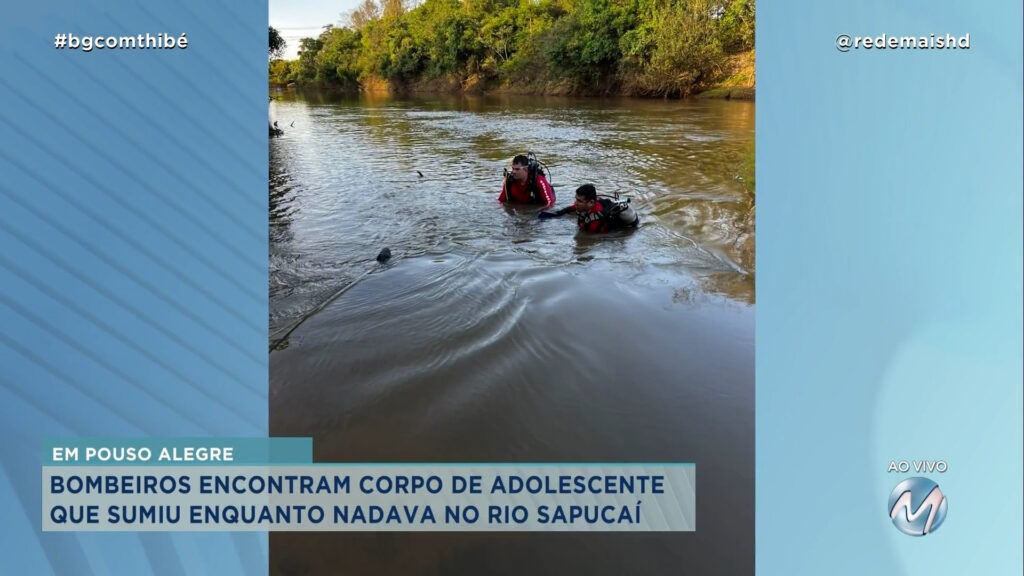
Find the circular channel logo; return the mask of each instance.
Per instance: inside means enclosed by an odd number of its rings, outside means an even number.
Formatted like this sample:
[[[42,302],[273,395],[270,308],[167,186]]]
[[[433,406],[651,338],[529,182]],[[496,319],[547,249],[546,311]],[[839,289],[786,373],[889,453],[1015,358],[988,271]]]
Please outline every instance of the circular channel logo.
[[[947,512],[947,500],[935,482],[924,477],[914,477],[902,481],[892,491],[889,498],[889,515],[897,529],[906,534],[914,536],[924,536],[938,529],[945,519]]]

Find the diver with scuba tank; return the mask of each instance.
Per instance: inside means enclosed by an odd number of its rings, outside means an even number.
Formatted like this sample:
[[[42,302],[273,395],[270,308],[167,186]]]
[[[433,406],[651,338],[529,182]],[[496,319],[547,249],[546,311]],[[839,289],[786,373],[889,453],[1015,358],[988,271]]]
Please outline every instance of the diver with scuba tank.
[[[575,204],[555,211],[543,211],[539,214],[539,218],[556,218],[571,212],[577,213],[577,224],[580,231],[591,233],[604,233],[619,229],[636,228],[639,223],[639,217],[629,204],[629,200],[619,200],[618,198],[598,197],[595,186],[591,184],[585,184],[576,189]]]
[[[518,155],[513,158],[510,170],[506,174],[498,201],[503,203],[540,205],[545,208],[553,207],[555,200],[555,194],[540,164],[531,154],[527,155]]]

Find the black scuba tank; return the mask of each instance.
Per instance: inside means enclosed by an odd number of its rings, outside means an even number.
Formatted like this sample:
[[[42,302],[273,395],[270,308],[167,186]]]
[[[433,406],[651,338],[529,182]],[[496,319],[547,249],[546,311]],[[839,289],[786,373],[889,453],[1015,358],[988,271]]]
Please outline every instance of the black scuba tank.
[[[617,195],[614,197],[605,197],[605,199],[610,205],[608,212],[611,217],[619,227],[636,227],[639,223],[639,218],[634,209],[631,207],[629,198],[621,199]]]

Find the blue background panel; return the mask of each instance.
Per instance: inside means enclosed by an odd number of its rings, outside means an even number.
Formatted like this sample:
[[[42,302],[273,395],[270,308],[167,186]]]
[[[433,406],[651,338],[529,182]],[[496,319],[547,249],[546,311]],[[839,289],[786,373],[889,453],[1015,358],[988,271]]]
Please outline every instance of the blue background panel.
[[[89,1],[59,1],[11,4],[0,27],[0,89],[5,93],[0,111],[0,246],[0,434],[0,502],[9,513],[2,515],[4,574],[261,574],[267,570],[266,536],[247,534],[41,534],[40,470],[43,438],[86,436],[265,436],[267,432],[267,288],[266,3]],[[84,36],[187,34],[187,49],[58,51],[53,44],[56,33]]]
[[[757,16],[758,80],[758,285],[756,433],[757,574],[828,575],[1014,575],[1022,573],[1022,403],[1022,157],[1022,15],[1020,2],[1000,1],[976,5],[946,1],[759,3]],[[948,497],[948,516],[940,529],[921,539],[898,533],[887,515],[889,492],[909,474],[888,473],[889,461],[946,460],[948,472],[928,474]],[[926,36],[971,35],[970,50],[836,50],[836,36]]]

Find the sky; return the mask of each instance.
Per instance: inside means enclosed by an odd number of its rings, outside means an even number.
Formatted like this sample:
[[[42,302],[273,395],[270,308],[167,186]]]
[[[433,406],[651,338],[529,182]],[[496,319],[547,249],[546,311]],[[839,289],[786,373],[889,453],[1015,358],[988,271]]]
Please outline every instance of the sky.
[[[269,24],[277,29],[287,44],[284,59],[291,60],[296,58],[300,39],[306,37],[317,37],[326,24],[340,25],[344,14],[357,7],[363,0],[269,0]]]

